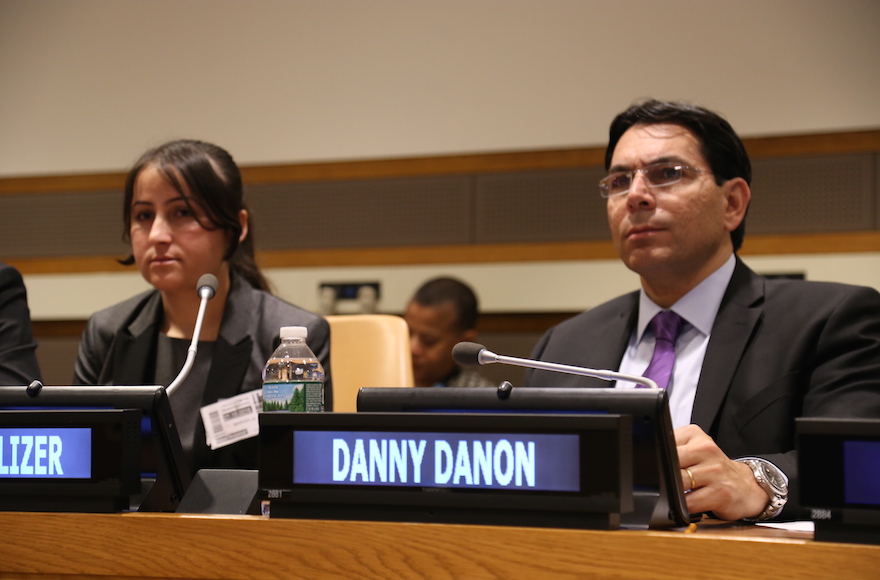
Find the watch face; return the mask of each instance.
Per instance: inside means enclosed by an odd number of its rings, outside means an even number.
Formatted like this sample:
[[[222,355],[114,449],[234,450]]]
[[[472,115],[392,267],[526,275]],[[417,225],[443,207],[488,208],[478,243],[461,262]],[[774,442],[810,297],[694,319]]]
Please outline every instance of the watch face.
[[[787,487],[787,483],[781,476],[778,471],[774,469],[769,465],[763,462],[759,463],[761,472],[765,480],[775,489],[783,493],[784,493]]]

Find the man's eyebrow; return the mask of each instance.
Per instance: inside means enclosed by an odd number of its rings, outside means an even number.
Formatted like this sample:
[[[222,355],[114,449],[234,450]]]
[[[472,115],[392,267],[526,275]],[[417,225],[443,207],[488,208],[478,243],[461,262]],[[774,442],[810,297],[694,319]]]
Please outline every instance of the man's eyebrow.
[[[683,164],[688,164],[688,162],[682,158],[678,156],[672,155],[674,156],[667,156],[659,158],[651,162],[650,164],[663,163],[669,162]]]
[[[689,163],[679,156],[672,155],[670,156],[663,156],[655,159],[641,166],[645,167],[659,163],[666,163],[668,162],[684,164],[688,164]],[[622,172],[627,172],[632,170],[631,166],[627,166],[618,164],[610,167],[609,169],[609,173]]]

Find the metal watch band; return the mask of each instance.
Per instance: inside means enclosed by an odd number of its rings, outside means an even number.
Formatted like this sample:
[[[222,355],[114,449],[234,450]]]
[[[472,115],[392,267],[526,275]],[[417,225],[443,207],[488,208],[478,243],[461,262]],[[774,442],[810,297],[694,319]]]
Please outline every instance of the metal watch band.
[[[736,461],[746,463],[751,469],[756,480],[761,487],[769,495],[769,500],[763,511],[757,517],[749,518],[742,518],[744,522],[759,522],[768,520],[775,516],[785,506],[788,497],[787,488],[788,479],[782,471],[771,462],[761,458],[753,457],[737,458]],[[763,472],[763,465],[774,471],[779,475],[785,486],[784,493],[779,493],[766,479]]]

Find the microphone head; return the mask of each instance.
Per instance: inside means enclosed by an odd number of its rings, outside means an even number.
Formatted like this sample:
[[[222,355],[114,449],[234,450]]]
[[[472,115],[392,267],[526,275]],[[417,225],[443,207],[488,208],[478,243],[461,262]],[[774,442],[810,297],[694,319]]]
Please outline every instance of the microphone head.
[[[198,281],[197,286],[197,293],[201,296],[203,295],[203,291],[207,293],[207,298],[211,300],[216,293],[219,283],[218,279],[212,274],[208,273],[201,276]]]
[[[452,348],[452,356],[455,362],[463,366],[471,366],[484,364],[480,356],[483,351],[486,351],[486,347],[480,344],[472,342],[459,342]]]

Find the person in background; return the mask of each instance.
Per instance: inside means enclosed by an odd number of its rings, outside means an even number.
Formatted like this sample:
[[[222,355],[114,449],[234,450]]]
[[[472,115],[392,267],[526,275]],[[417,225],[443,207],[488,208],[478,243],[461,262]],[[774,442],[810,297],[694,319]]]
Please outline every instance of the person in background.
[[[607,175],[598,185],[607,202],[607,214],[615,247],[624,264],[640,276],[641,290],[606,302],[549,330],[534,349],[533,358],[583,367],[616,369],[625,374],[648,376],[667,388],[688,509],[692,513],[711,512],[723,520],[809,517],[798,503],[795,417],[880,417],[880,294],[874,289],[841,284],[768,279],[753,272],[736,255],[743,242],[746,214],[751,197],[751,164],[742,142],[726,119],[704,108],[684,103],[651,100],[633,106],[613,119],[605,160]],[[525,377],[528,386],[608,386],[599,380],[529,370]]]
[[[36,356],[36,344],[33,338],[32,329],[26,291],[21,274],[13,267],[0,262],[0,385],[26,385],[41,378],[40,370]]]
[[[218,146],[195,140],[176,140],[147,151],[132,167],[126,179],[123,207],[124,236],[131,244],[132,255],[123,263],[134,264],[153,289],[92,315],[82,335],[75,367],[74,383],[88,385],[115,385],[170,384],[182,368],[193,333],[200,301],[196,287],[199,277],[210,272],[220,281],[215,297],[208,302],[195,362],[189,376],[169,398],[184,448],[191,460],[193,471],[206,467],[257,468],[256,437],[213,451],[206,445],[200,407],[262,386],[262,368],[280,341],[279,330],[281,326],[307,326],[309,345],[325,369],[325,408],[332,409],[328,323],[322,318],[273,296],[255,261],[251,218],[244,204],[241,174],[230,154]]]
[[[475,341],[477,336],[478,300],[472,289],[461,281],[446,276],[427,281],[418,289],[408,304],[404,316],[410,330],[415,387],[492,387],[496,386],[475,371],[459,367],[452,358],[452,348],[460,341]]]

